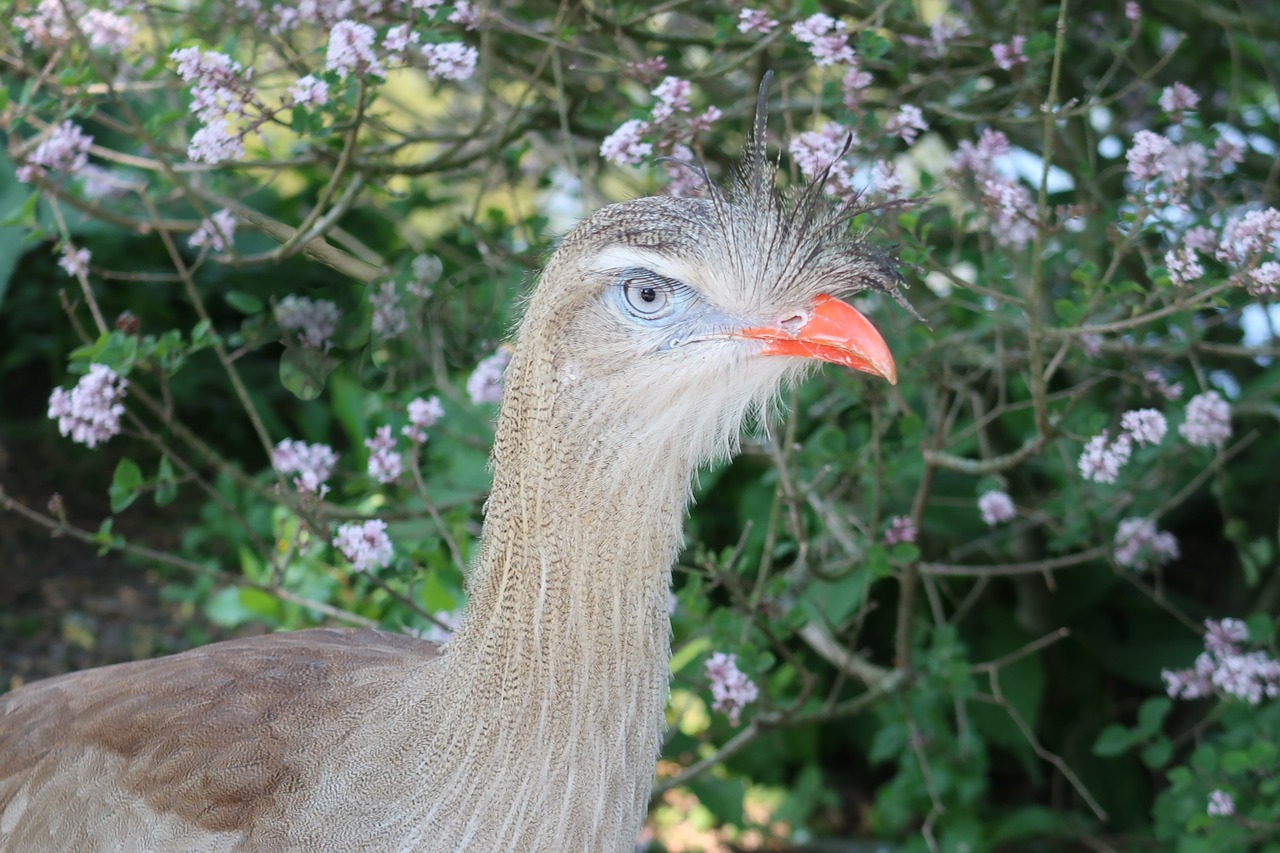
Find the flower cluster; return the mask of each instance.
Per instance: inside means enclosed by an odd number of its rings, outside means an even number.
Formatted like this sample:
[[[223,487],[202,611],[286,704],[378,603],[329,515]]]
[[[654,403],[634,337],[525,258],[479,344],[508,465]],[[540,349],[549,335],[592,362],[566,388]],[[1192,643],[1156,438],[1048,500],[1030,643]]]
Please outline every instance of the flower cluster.
[[[902,35],[903,43],[930,58],[940,58],[946,53],[952,41],[970,34],[970,28],[963,19],[948,13],[936,17],[930,24],[928,37],[924,38],[912,35]]]
[[[49,398],[48,417],[57,419],[60,433],[77,442],[93,448],[118,434],[121,429],[120,419],[125,410],[122,402],[128,382],[108,366],[94,363],[71,391],[56,387]]]
[[[73,175],[85,169],[88,164],[88,151],[94,139],[77,125],[68,120],[60,125],[35,148],[15,174],[20,182],[29,183],[52,172]]]
[[[771,18],[762,10],[744,8],[739,11],[739,16],[737,25],[739,32],[744,33],[756,32],[764,35],[768,34],[779,25],[779,21]]]
[[[62,245],[62,256],[58,261],[59,266],[71,277],[87,276],[91,254],[88,249],[78,248],[73,243],[67,242]]]
[[[189,246],[196,248],[207,246],[214,251],[223,252],[232,244],[237,222],[235,215],[228,209],[222,209],[212,214],[210,218],[202,220],[199,226],[188,239]]]
[[[402,434],[417,446],[425,443],[428,437],[426,430],[433,426],[444,414],[443,408],[438,397],[434,396],[428,399],[416,398],[409,403],[407,408],[410,424],[402,428]]]
[[[288,90],[289,102],[294,106],[323,106],[328,102],[329,96],[328,83],[312,75],[306,75],[295,82]]]
[[[299,491],[317,494],[322,498],[330,490],[326,484],[337,462],[338,456],[327,444],[311,444],[291,439],[285,439],[278,443],[272,452],[272,464],[274,469],[283,474],[294,474],[294,485]]]
[[[1016,508],[1010,496],[1005,491],[991,490],[984,493],[978,500],[978,507],[984,522],[991,526],[1012,520],[1016,515]]]
[[[792,25],[792,34],[798,41],[807,44],[817,66],[822,67],[853,62],[855,58],[854,52],[848,41],[847,25],[843,22],[823,13],[818,13]]]
[[[884,127],[885,132],[899,136],[906,144],[912,144],[920,132],[928,130],[928,124],[925,120],[922,112],[918,107],[908,104],[900,107],[899,111],[886,121]]]
[[[387,533],[387,524],[378,518],[363,522],[355,522],[342,525],[338,528],[333,544],[351,564],[355,571],[362,572],[377,568],[384,568],[389,565],[394,554],[393,545]]]
[[[473,75],[479,58],[478,51],[458,41],[439,44],[427,44],[420,49],[427,63],[427,73],[429,77],[458,81],[467,79]]]
[[[1205,620],[1204,651],[1196,659],[1192,668],[1180,670],[1162,670],[1161,676],[1170,698],[1194,699],[1208,697],[1216,693],[1257,705],[1265,698],[1277,698],[1280,694],[1280,662],[1261,651],[1245,651],[1243,645],[1248,639],[1248,631],[1243,621],[1229,618],[1219,621]]]
[[[1176,539],[1170,532],[1158,530],[1153,521],[1143,518],[1127,518],[1119,523],[1114,541],[1114,557],[1117,563],[1123,567],[1139,570],[1149,568],[1152,564],[1163,565],[1180,556],[1180,550]]]
[[[297,333],[299,345],[306,348],[317,349],[327,353],[332,347],[331,339],[341,315],[341,311],[335,303],[329,300],[321,299],[313,300],[309,298],[290,294],[280,301],[275,308],[276,321],[282,329]]]
[[[1228,220],[1222,229],[1221,237],[1214,249],[1215,257],[1231,269],[1233,281],[1244,286],[1254,296],[1271,297],[1280,292],[1280,260],[1277,255],[1280,244],[1280,210],[1272,207],[1259,210],[1254,210]]]
[[[365,440],[364,444],[370,452],[367,469],[369,475],[380,484],[392,483],[399,478],[403,470],[402,457],[395,449],[396,441],[392,435],[390,425],[377,428],[375,438]]]
[[[705,662],[705,673],[710,682],[713,701],[712,710],[725,713],[733,726],[739,725],[741,713],[745,706],[758,699],[758,687],[737,667],[736,655],[716,652]]]
[[[992,45],[991,52],[996,65],[1003,70],[1009,71],[1028,62],[1024,49],[1027,39],[1022,35],[1015,35],[1009,43],[997,43]]]
[[[1163,414],[1154,409],[1138,409],[1125,412],[1121,418],[1121,432],[1114,440],[1110,440],[1108,431],[1104,431],[1090,440],[1086,445],[1078,461],[1079,471],[1085,479],[1101,483],[1115,483],[1121,468],[1131,459],[1133,445],[1158,445],[1163,439],[1167,431],[1167,422]]]
[[[1209,816],[1229,817],[1234,815],[1236,809],[1234,800],[1230,794],[1220,789],[1216,789],[1210,793],[1206,811]]]
[[[229,56],[215,51],[204,51],[191,47],[173,51],[169,58],[177,64],[177,73],[192,86],[191,110],[204,124],[192,137],[188,146],[188,155],[193,161],[211,163],[240,159],[244,155],[243,132],[239,127],[240,121],[248,116],[248,106],[254,103],[254,93],[251,87],[253,68],[245,69]]]
[[[883,537],[885,544],[892,545],[902,543],[911,543],[916,541],[918,533],[916,526],[909,516],[895,516],[890,519],[889,526]]]
[[[1190,400],[1186,408],[1185,422],[1179,427],[1179,433],[1190,443],[1197,446],[1211,446],[1220,449],[1232,434],[1230,405],[1215,391],[1208,391],[1197,395]]]
[[[473,403],[477,404],[501,402],[503,387],[503,377],[511,359],[510,348],[500,347],[495,353],[479,363],[468,379],[466,387],[469,396]]]
[[[386,75],[374,51],[376,40],[376,33],[370,25],[350,20],[343,20],[333,25],[330,31],[326,52],[325,68],[343,77],[351,74],[381,76]]]
[[[41,0],[32,12],[14,17],[14,24],[23,34],[23,38],[31,47],[46,49],[70,44],[77,27],[87,40],[91,49],[105,51],[110,54],[119,54],[127,48],[134,38],[135,27],[127,17],[117,12],[100,9],[86,9],[79,0]],[[73,18],[76,25],[70,25]]]
[[[655,100],[647,120],[633,119],[626,121],[602,142],[600,152],[604,159],[617,165],[637,165],[657,151],[682,162],[690,162],[695,158],[687,143],[697,134],[707,131],[721,116],[721,111],[713,106],[693,116],[690,101],[692,86],[688,80],[667,75],[650,93]],[[690,177],[688,168],[678,162],[663,164],[671,180],[667,191],[674,195],[686,194],[695,190],[699,183],[696,176]],[[676,121],[683,116],[683,122]]]
[[[374,335],[383,338],[391,338],[401,335],[408,327],[408,318],[393,281],[383,281],[376,291],[369,290],[369,301],[373,310],[371,325]]]
[[[983,206],[991,219],[991,232],[1000,245],[1018,249],[1023,248],[1034,239],[1038,216],[1035,202],[1029,189],[1015,178],[1001,173],[998,166],[1009,158],[1010,142],[1002,132],[989,129],[983,131],[976,144],[966,141],[961,142],[950,166],[957,176],[971,175]]]

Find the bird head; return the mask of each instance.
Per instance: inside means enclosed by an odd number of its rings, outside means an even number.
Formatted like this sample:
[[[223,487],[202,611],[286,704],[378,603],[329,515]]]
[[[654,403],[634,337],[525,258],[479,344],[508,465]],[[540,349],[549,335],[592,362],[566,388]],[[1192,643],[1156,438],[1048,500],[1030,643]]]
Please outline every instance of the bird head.
[[[820,361],[832,362],[896,382],[896,366],[882,335],[844,298],[870,288],[894,295],[901,278],[892,259],[849,230],[850,219],[867,208],[831,201],[819,181],[787,195],[777,190],[775,168],[764,158],[762,108],[741,171],[727,189],[709,187],[703,198],[648,197],[604,207],[567,235],[551,258],[529,300],[507,382],[507,395],[531,377],[537,362],[541,381],[555,387],[556,407],[591,435],[623,434],[638,446],[687,450],[693,464],[734,450],[743,419],[775,399],[782,384]]]

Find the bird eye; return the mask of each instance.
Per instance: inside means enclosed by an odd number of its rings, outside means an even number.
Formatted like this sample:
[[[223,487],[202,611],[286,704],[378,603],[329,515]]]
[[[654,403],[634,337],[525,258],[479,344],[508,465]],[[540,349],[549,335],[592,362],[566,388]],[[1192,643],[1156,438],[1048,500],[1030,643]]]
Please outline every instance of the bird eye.
[[[632,268],[621,271],[618,281],[627,312],[638,318],[649,320],[668,316],[675,308],[675,292],[679,283],[646,269]]]

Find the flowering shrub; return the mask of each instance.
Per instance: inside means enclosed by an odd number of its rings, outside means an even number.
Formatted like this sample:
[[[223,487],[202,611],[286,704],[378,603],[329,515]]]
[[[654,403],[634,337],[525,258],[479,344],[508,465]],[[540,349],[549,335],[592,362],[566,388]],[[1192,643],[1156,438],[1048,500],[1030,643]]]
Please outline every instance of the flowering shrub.
[[[1084,838],[1097,848],[1179,840],[1184,849],[1236,849],[1280,826],[1274,626],[1253,612],[1276,606],[1276,294],[1280,283],[1280,213],[1274,166],[1280,121],[1265,60],[1280,46],[1270,20],[1247,4],[979,6],[685,3],[654,14],[622,4],[210,0],[178,5],[129,0],[21,0],[4,26],[0,246],[0,338],[14,342],[0,376],[50,375],[34,407],[88,460],[104,459],[111,516],[91,519],[93,501],[67,491],[46,511],[3,482],[0,504],[58,533],[197,573],[184,592],[222,625],[369,624],[444,641],[456,623],[488,480],[485,462],[518,296],[557,235],[604,201],[652,193],[695,194],[732,170],[763,69],[774,70],[769,141],[787,185],[816,180],[830,197],[869,203],[854,225],[897,252],[925,324],[874,295],[859,298],[893,348],[901,373],[894,389],[831,368],[790,394],[785,414],[746,442],[742,459],[705,475],[674,585],[671,721],[648,830],[658,845],[750,848],[819,836],[873,836],[908,849],[989,849]],[[114,516],[181,495],[196,506],[173,553],[160,553],[113,529]],[[1199,659],[1198,625],[1212,618]]]

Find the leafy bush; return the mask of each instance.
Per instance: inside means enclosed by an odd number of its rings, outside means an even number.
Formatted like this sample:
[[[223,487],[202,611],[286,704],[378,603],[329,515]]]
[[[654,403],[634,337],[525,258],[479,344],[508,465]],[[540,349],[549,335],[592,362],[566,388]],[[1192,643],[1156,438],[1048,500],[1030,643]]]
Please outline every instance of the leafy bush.
[[[828,192],[876,205],[854,224],[899,254],[924,324],[886,300],[862,298],[901,365],[896,388],[831,369],[791,394],[784,417],[702,480],[675,586],[671,722],[648,832],[668,850],[870,835],[905,849],[1274,848],[1280,807],[1274,780],[1275,680],[1253,704],[1214,681],[1195,704],[1170,701],[1160,675],[1195,658],[1202,618],[1271,613],[1278,600],[1275,294],[1280,278],[1275,158],[1279,111],[1268,61],[1280,47],[1274,22],[1248,4],[1187,4],[730,4],[386,3],[20,1],[3,37],[9,81],[0,94],[9,158],[0,169],[5,315],[8,373],[48,357],[69,367],[48,408],[65,435],[117,460],[108,493],[113,516],[81,525],[71,492],[44,511],[0,491],[4,506],[62,534],[186,570],[186,594],[222,625],[372,624],[443,638],[458,611],[488,479],[485,461],[515,302],[556,235],[609,198],[699,190],[701,164],[721,180],[740,149],[764,69],[777,74],[769,99],[786,183],[825,178]],[[176,550],[157,551],[116,532],[112,517],[182,496],[197,506]],[[1247,636],[1272,663],[1273,622],[1255,617]]]

